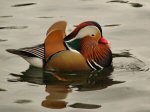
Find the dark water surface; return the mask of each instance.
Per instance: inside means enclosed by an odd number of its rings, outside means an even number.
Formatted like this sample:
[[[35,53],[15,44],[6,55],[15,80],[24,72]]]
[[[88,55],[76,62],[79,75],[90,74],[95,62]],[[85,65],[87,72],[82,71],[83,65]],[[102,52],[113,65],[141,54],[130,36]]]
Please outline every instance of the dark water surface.
[[[0,112],[57,112],[55,111],[62,112],[150,112],[150,71],[149,69],[150,61],[150,1],[146,0],[67,0],[58,1],[54,0],[28,0],[24,1],[16,0],[1,0],[0,3],[0,78]],[[26,61],[19,57],[8,53],[5,50],[9,48],[18,48],[36,45],[44,41],[47,30],[51,24],[59,20],[64,20],[68,21],[67,33],[73,30],[75,25],[87,20],[93,20],[98,22],[101,24],[103,31],[103,35],[110,41],[113,54],[113,65],[101,71],[94,72],[72,73],[63,73],[43,72],[41,69],[30,67]]]

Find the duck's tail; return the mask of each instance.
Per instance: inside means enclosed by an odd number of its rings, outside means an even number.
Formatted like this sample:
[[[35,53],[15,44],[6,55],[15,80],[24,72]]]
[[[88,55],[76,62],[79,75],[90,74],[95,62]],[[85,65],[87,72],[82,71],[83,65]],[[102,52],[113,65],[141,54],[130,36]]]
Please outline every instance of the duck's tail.
[[[44,44],[42,44],[35,46],[31,47],[27,47],[18,49],[6,49],[7,52],[18,55],[24,57],[37,57],[41,59],[44,59]]]
[[[33,66],[35,67],[42,68],[43,66],[43,59],[36,56],[35,55],[28,52],[22,51],[18,49],[6,49],[7,52],[21,56],[23,58],[29,63]]]
[[[15,49],[6,49],[7,52],[17,55],[21,56],[25,56],[29,57],[29,56],[33,57],[33,55],[29,53]]]

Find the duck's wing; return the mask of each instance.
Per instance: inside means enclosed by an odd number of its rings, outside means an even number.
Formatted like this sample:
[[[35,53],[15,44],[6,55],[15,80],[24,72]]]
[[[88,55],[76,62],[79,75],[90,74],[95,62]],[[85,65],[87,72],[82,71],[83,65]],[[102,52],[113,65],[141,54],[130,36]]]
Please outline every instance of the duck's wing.
[[[11,53],[25,57],[37,57],[41,59],[44,59],[44,44],[39,44],[41,45],[37,45],[32,47],[28,47],[17,49],[6,49],[6,52],[7,50],[10,54]]]
[[[52,31],[56,30],[60,30],[64,32],[65,34],[67,23],[66,21],[59,21],[55,23],[47,30],[46,36],[48,36],[48,34]]]
[[[51,32],[50,32],[45,40],[44,44],[45,48],[45,60],[48,61],[48,58],[49,60],[51,56],[61,51],[66,50],[65,43],[64,45],[64,40],[65,34],[63,30],[55,30]]]
[[[7,50],[10,54],[11,53],[22,56],[31,57],[37,57],[43,59],[45,59],[45,50],[44,52],[45,48],[45,44],[44,43],[42,44],[31,47],[27,47],[18,49],[6,49],[6,52]],[[49,37],[49,33],[55,30],[61,30],[65,35],[66,25],[67,27],[67,22],[65,21],[59,21],[55,23],[47,30],[46,36],[47,34],[47,37]],[[63,38],[65,37],[64,35]]]

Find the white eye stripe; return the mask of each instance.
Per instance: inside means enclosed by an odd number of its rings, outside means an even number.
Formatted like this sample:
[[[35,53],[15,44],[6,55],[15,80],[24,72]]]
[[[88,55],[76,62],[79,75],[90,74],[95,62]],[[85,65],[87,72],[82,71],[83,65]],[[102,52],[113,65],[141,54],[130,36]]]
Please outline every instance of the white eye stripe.
[[[77,36],[76,34],[76,39],[79,38],[77,39],[82,38],[89,35],[91,36],[95,36],[98,32],[100,32],[98,28],[95,26],[87,26],[83,28],[78,32]]]

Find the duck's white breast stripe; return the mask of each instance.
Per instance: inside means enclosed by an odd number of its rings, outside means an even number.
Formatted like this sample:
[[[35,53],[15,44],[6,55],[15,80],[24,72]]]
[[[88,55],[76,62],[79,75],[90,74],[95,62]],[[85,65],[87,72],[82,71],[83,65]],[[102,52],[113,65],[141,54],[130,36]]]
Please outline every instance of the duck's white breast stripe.
[[[95,70],[97,69],[93,66],[92,65],[88,59],[87,58],[87,62],[90,67],[94,70]]]
[[[102,69],[104,68],[93,60],[92,61],[95,65],[96,66],[100,68],[101,69]]]
[[[87,58],[87,62],[90,67],[94,70],[98,70],[101,69],[102,71],[103,67],[93,60],[89,61]]]

